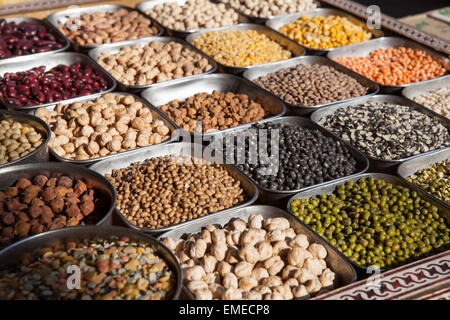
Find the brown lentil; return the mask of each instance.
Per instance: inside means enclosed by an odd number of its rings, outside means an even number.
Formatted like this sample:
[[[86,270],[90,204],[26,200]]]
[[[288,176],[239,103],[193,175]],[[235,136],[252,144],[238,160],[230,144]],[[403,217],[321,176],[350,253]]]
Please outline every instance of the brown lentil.
[[[117,195],[117,209],[133,224],[141,228],[161,228],[187,221],[229,208],[244,201],[244,192],[239,181],[230,176],[223,166],[216,164],[210,164],[200,159],[185,159],[180,156],[168,156],[151,158],[142,162],[136,162],[125,168],[113,170],[111,174],[106,175],[116,189]]]
[[[356,79],[330,66],[316,64],[310,65],[300,65],[302,64],[293,67],[281,69],[277,71],[258,78],[252,81],[258,85],[278,96],[287,103],[308,106],[319,105],[352,98],[367,94],[368,88],[359,83]]]
[[[202,92],[190,97],[184,101],[174,100],[165,105],[157,107],[180,127],[192,132],[201,130],[196,125],[196,121],[201,121],[203,133],[218,130],[222,130],[240,125],[258,121],[269,115],[264,109],[262,105],[251,99],[245,94],[236,94],[231,92],[221,93],[215,90],[211,94]]]
[[[153,300],[170,299],[175,289],[175,277],[172,271],[164,260],[156,254],[156,250],[144,242],[134,242],[126,237],[114,240],[87,240],[76,242],[71,241],[57,247],[43,248],[32,254],[28,255],[21,265],[5,270],[0,271],[0,299],[13,300],[17,299],[36,300],[125,300]],[[78,266],[81,272],[80,288],[69,289],[67,285],[69,275],[68,268],[73,265]]]

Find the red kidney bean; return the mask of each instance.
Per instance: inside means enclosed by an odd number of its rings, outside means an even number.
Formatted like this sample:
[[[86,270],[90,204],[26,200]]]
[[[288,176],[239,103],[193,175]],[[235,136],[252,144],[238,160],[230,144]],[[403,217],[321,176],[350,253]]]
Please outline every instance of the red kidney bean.
[[[69,66],[63,65],[59,65],[45,72],[45,66],[36,67],[24,72],[10,73],[5,73],[0,79],[0,99],[16,106],[31,106],[46,103],[50,103],[80,96],[88,95],[106,90],[109,87],[107,81],[96,71],[89,67],[78,62]]]
[[[4,19],[0,19],[0,59],[11,58],[9,57],[26,55],[60,49],[64,46],[64,40],[55,34],[49,29],[46,26],[28,22],[22,22],[17,25],[15,21],[8,22]]]

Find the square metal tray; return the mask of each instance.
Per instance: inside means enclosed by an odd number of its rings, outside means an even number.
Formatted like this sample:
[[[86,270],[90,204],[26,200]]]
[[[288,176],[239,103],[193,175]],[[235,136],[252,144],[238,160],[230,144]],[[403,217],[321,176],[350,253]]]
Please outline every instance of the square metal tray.
[[[199,152],[201,152],[204,160],[214,162],[217,157],[203,152],[204,148],[202,145],[182,142],[169,144],[146,150],[139,150],[131,154],[122,156],[117,158],[98,162],[88,168],[103,175],[110,174],[113,169],[117,169],[124,168],[136,162],[143,161],[147,159],[169,155],[179,155],[190,154],[195,156]],[[205,216],[162,228],[155,229],[145,228],[140,228],[133,224],[115,207],[115,211],[126,225],[130,228],[153,234],[160,234],[171,230],[177,228],[188,225],[195,221],[202,221],[211,217],[214,218],[220,215],[226,215],[235,209],[247,206],[255,202],[258,197],[258,192],[256,186],[248,179],[233,167],[223,163],[224,167],[232,177],[240,181],[245,194],[245,198],[244,202],[235,206]]]
[[[186,37],[186,41],[192,44],[195,39],[206,33],[214,31],[218,31],[241,30],[241,31],[254,30],[265,35],[272,40],[276,42],[286,49],[292,53],[292,57],[297,56],[301,56],[305,54],[305,49],[301,45],[278,32],[271,29],[265,26],[256,24],[248,24],[242,23],[244,24],[233,25],[235,26],[222,27],[206,29],[193,33]],[[265,65],[263,64],[258,64],[250,66],[241,67],[233,66],[228,66],[223,64],[216,61],[218,65],[218,70],[221,72],[235,74],[239,74],[246,70],[259,65]]]
[[[243,77],[251,81],[255,80],[260,77],[270,74],[282,69],[286,69],[300,65],[311,65],[316,64],[329,66],[345,74],[350,76],[369,89],[367,94],[360,97],[375,95],[379,90],[378,85],[374,82],[349,69],[348,69],[333,61],[321,56],[301,56],[286,60],[274,62],[255,67],[248,70],[243,73]],[[324,104],[307,106],[296,104],[291,104],[283,101],[287,107],[287,111],[289,115],[293,115],[304,116],[322,107],[341,102],[347,102],[356,98],[347,99]],[[261,87],[263,89],[270,92],[269,90]]]
[[[205,227],[209,225],[218,225],[223,226],[232,220],[238,218],[247,222],[250,215],[261,215],[265,218],[274,217],[282,217],[288,219],[291,226],[297,233],[301,233],[306,235],[310,243],[317,243],[323,245],[326,249],[328,254],[325,260],[330,269],[336,274],[334,285],[337,288],[344,286],[356,281],[357,276],[355,270],[342,253],[330,245],[324,239],[308,228],[300,221],[280,208],[270,206],[258,205],[254,205],[238,209],[199,221],[196,221],[163,234],[158,239],[160,240],[164,238],[169,237],[176,239],[184,238],[192,234],[199,233]],[[191,300],[195,300],[195,296],[183,285],[183,291]]]

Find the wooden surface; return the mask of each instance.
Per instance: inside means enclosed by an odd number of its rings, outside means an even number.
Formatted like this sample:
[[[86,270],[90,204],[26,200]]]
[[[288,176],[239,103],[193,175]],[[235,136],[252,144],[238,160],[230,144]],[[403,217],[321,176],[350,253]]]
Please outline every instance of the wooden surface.
[[[98,5],[107,4],[118,4],[127,6],[131,7],[135,7],[136,4],[145,1],[143,0],[119,0],[99,1],[95,1],[87,0],[90,2],[82,4],[65,6],[53,9],[47,9],[39,11],[25,12],[15,14],[7,15],[2,15],[1,18],[12,17],[32,17],[41,19],[45,18],[52,13],[70,8],[82,7]]]

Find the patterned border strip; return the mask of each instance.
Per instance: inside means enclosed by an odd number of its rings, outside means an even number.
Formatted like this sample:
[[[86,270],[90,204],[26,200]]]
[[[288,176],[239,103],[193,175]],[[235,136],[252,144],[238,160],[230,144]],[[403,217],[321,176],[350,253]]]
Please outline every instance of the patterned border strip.
[[[33,0],[29,1],[20,3],[5,5],[0,5],[0,15],[5,15],[33,11],[38,11],[46,9],[49,9],[84,3],[95,2],[95,0]]]
[[[425,32],[413,27],[385,14],[381,14],[381,24],[383,28],[388,29],[420,43],[433,48],[439,51],[450,55],[450,42],[431,34]],[[366,20],[369,15],[367,12],[367,7],[358,3],[348,0],[320,0],[321,2],[341,9],[357,16]]]
[[[360,300],[425,299],[450,299],[450,250],[386,272],[380,275],[378,279],[378,286],[375,286],[375,282],[365,279],[342,288],[322,295],[314,299],[317,300]]]

